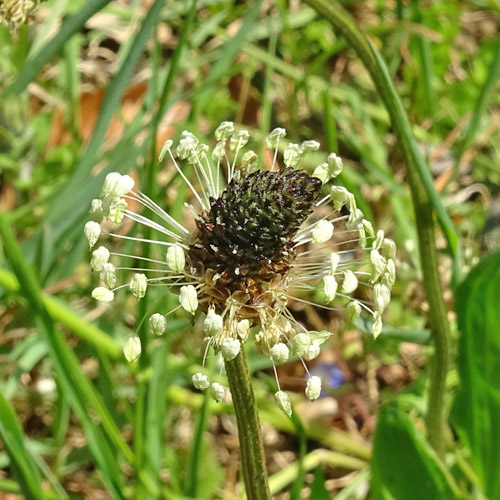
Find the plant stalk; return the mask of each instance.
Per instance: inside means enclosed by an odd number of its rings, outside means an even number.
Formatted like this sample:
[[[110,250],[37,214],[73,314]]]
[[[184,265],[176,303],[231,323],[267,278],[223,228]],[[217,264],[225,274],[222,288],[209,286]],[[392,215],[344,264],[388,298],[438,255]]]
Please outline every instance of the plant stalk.
[[[261,429],[254,393],[244,351],[240,350],[239,354],[231,361],[226,361],[225,365],[237,421],[240,449],[241,464],[248,500],[271,500],[266,465]]]
[[[451,256],[456,257],[458,249],[457,235],[434,187],[429,169],[419,150],[407,116],[382,58],[360,31],[351,17],[337,2],[329,0],[304,0],[335,27],[345,38],[349,46],[354,49],[373,79],[376,89],[385,104],[407,168],[409,185],[414,206],[424,286],[430,310],[430,319],[435,348],[435,354],[431,371],[427,420],[427,429],[429,442],[440,456],[444,455],[445,397],[445,383],[450,361],[449,325],[443,295],[438,266],[433,217],[434,212],[448,242],[448,249]]]

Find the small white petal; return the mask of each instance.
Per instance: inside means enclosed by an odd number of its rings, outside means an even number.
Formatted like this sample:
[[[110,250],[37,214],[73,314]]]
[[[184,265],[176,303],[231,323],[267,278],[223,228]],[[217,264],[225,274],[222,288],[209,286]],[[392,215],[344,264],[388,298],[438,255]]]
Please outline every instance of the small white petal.
[[[196,290],[193,285],[184,285],[180,289],[179,301],[183,309],[187,312],[194,315],[198,307],[198,299]]]
[[[350,323],[354,324],[359,317],[361,313],[361,306],[358,301],[350,301],[346,308],[346,312],[348,320]]]
[[[303,333],[297,333],[291,341],[292,343],[292,351],[294,355],[303,356],[306,351],[312,343],[310,338],[307,334]]]
[[[161,336],[165,332],[167,325],[167,320],[165,316],[159,313],[153,313],[149,319],[149,329],[152,334],[157,336]]]
[[[257,154],[253,151],[248,151],[243,154],[240,164],[242,168],[246,169],[251,170],[256,167],[258,162],[258,158]]]
[[[327,182],[329,179],[329,168],[328,163],[324,162],[326,163],[322,163],[315,168],[313,172],[313,176],[319,179],[320,179],[323,184]]]
[[[323,243],[329,240],[332,236],[334,227],[332,223],[326,220],[321,220],[314,226],[311,232],[312,239],[314,243]]]
[[[93,251],[90,265],[93,271],[101,271],[103,266],[103,265],[107,263],[110,257],[110,253],[105,247],[101,246]]]
[[[127,202],[123,199],[119,197],[114,197],[110,199],[109,206],[107,210],[107,217],[114,225],[118,225],[123,219],[128,206]]]
[[[165,142],[160,150],[158,157],[159,162],[162,163],[166,155],[171,149],[173,142],[170,138],[169,140],[165,141]]]
[[[383,243],[382,246],[382,253],[385,258],[395,260],[396,258],[396,250],[397,250],[395,242],[391,239],[385,238]]]
[[[306,350],[303,356],[306,361],[311,361],[316,358],[317,358],[321,351],[320,347],[321,346],[316,343],[312,343]]]
[[[185,253],[183,248],[179,245],[175,245],[168,248],[166,256],[166,262],[169,269],[176,272],[180,272],[184,271],[186,263]]]
[[[318,141],[312,140],[306,140],[301,143],[300,147],[301,149],[304,153],[312,151],[318,151],[320,147],[320,143]]]
[[[323,281],[324,291],[328,303],[333,301],[335,298],[337,291],[338,284],[334,276],[329,275],[324,277],[323,276]]]
[[[102,221],[103,215],[103,203],[101,199],[93,199],[91,203],[91,207],[90,208],[89,213],[92,217],[93,220],[98,221]]]
[[[248,143],[249,139],[250,136],[248,131],[246,130],[240,130],[236,132],[235,132],[233,136],[231,137],[230,142],[230,151],[234,152],[237,148],[239,149],[243,147]]]
[[[286,130],[282,128],[274,128],[269,134],[266,138],[266,146],[271,149],[275,149],[279,144],[280,140],[286,136]]]
[[[340,261],[340,255],[337,253],[332,252],[331,254],[330,252],[330,268],[329,272],[332,276],[335,275],[338,265]]]
[[[248,319],[239,320],[236,326],[236,330],[238,335],[242,341],[246,341],[248,338],[250,330],[250,322]]]
[[[389,304],[391,297],[391,293],[389,287],[383,284],[376,284],[373,289],[374,299],[375,305],[377,306],[379,313],[382,313]]]
[[[288,395],[288,394],[283,391],[279,391],[275,393],[275,397],[277,402],[278,407],[288,416],[291,417],[292,413],[292,408],[290,399]]]
[[[305,391],[306,395],[311,401],[315,401],[320,396],[321,390],[321,380],[319,377],[315,376],[311,376],[307,382],[306,390]]]
[[[100,274],[100,279],[108,289],[113,289],[116,285],[116,281],[115,266],[110,263],[105,263],[102,267]]]
[[[241,348],[241,342],[237,339],[231,338],[227,338],[222,341],[221,346],[221,352],[223,357],[225,361],[230,361],[234,359],[239,353]]]
[[[213,399],[217,402],[220,402],[224,400],[226,396],[226,388],[220,384],[215,382],[210,385],[210,394]]]
[[[222,330],[223,326],[223,319],[221,315],[216,314],[214,309],[209,309],[206,317],[204,321],[203,330],[206,335],[211,336],[216,335]]]
[[[303,153],[302,149],[301,149],[300,145],[292,143],[288,143],[285,147],[283,154],[283,158],[284,164],[288,167],[294,167],[298,165],[302,157]]]
[[[358,280],[356,276],[351,270],[348,270],[343,273],[344,274],[344,278],[342,286],[342,289],[343,293],[347,294],[351,294],[352,293],[357,289],[358,285]]]
[[[134,188],[135,182],[130,176],[126,175],[122,175],[116,172],[112,172],[107,175],[105,179],[104,184],[101,195],[103,197],[107,196],[118,197],[126,194]]]
[[[270,350],[270,354],[272,359],[275,364],[281,364],[287,361],[289,357],[289,349],[286,344],[282,343],[276,343]]]
[[[109,302],[113,301],[114,297],[114,293],[110,290],[104,287],[96,287],[92,292],[92,297],[96,300],[102,302]]]
[[[386,272],[384,274],[382,280],[391,290],[396,280],[396,270],[394,260],[390,259],[387,262]]]
[[[195,388],[199,389],[200,390],[205,390],[210,386],[210,382],[209,377],[199,372],[195,373],[192,377],[192,382]]]
[[[380,313],[376,312],[374,316],[374,321],[372,327],[372,333],[375,339],[379,336],[382,331],[382,321]]]
[[[140,357],[142,349],[140,339],[138,336],[133,335],[128,337],[125,341],[123,347],[123,352],[126,359],[129,363],[136,361]]]
[[[380,249],[383,244],[384,240],[384,232],[383,230],[379,230],[377,233],[376,237],[373,242],[372,244],[372,248],[378,250]]]
[[[139,273],[135,273],[129,285],[131,292],[138,300],[142,299],[145,295],[147,290],[147,278],[145,274]]]
[[[329,167],[329,176],[330,178],[334,178],[336,177],[342,172],[343,168],[343,163],[341,158],[334,153],[332,153],[328,156],[327,160]]]
[[[99,223],[94,221],[88,221],[85,225],[84,229],[84,233],[87,239],[89,244],[89,248],[93,248],[99,237],[101,232],[101,227]]]
[[[380,276],[385,272],[387,265],[387,260],[376,250],[372,250],[370,253],[370,259],[372,266],[371,281],[373,282],[377,281]]]
[[[341,186],[332,186],[331,191],[331,197],[335,210],[341,210],[344,205],[348,202],[349,198],[349,191],[345,187]]]
[[[225,141],[231,137],[233,135],[234,131],[234,123],[229,121],[224,121],[219,125],[215,131],[215,139],[218,141]]]

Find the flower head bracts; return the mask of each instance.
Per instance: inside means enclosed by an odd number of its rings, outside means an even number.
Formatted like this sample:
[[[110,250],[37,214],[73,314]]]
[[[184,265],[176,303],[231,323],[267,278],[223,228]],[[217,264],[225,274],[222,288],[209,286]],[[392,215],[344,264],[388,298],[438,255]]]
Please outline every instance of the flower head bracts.
[[[181,308],[192,318],[204,314],[203,331],[207,339],[203,365],[211,347],[228,362],[237,356],[243,343],[253,336],[254,342],[275,366],[296,355],[304,362],[318,357],[321,344],[330,336],[330,332],[311,332],[295,319],[288,306],[292,300],[328,310],[346,309],[347,320],[354,322],[363,311],[373,317],[373,333],[375,338],[382,330],[382,314],[389,304],[395,277],[395,246],[393,241],[385,238],[383,231],[376,232],[357,207],[355,197],[342,186],[328,184],[342,172],[342,160],[333,153],[310,174],[299,168],[305,154],[319,148],[317,141],[306,141],[301,144],[287,144],[283,150],[283,167],[279,167],[278,154],[286,131],[279,128],[271,131],[265,143],[275,152],[270,170],[257,170],[257,155],[252,151],[242,151],[250,139],[247,131],[236,131],[232,122],[223,122],[215,132],[216,143],[212,151],[189,132],[183,132],[176,146],[167,140],[160,153],[160,159],[170,161],[195,197],[194,206],[187,206],[194,217],[195,229],[191,232],[144,194],[134,189],[134,181],[130,176],[111,173],[106,177],[100,200],[92,201],[91,220],[84,229],[91,248],[105,234],[117,239],[130,240],[162,249],[163,258],[147,258],[112,252],[101,246],[93,251],[91,267],[100,274],[101,285],[92,291],[94,299],[111,302],[117,290],[128,287],[133,296],[140,300],[151,286],[166,286],[179,295],[179,305],[165,314],[155,313],[148,321],[153,335],[162,335],[167,327],[168,315]],[[153,240],[107,231],[127,219],[148,227],[158,233],[158,240]],[[211,382],[205,373],[195,373],[193,383],[199,389],[210,389],[210,394],[219,402],[227,392],[218,382]],[[321,379],[310,376],[305,393],[310,400],[316,399],[321,394]],[[288,414],[291,410],[288,396],[279,388],[276,398],[279,406]],[[147,266],[137,268],[119,264],[127,259],[146,260]],[[132,272],[127,284],[116,284],[117,270]],[[128,209],[132,201],[145,207],[144,215]],[[186,173],[185,163],[194,169],[193,181]],[[126,345],[138,352],[136,337]],[[303,292],[315,297],[314,301],[304,299]]]

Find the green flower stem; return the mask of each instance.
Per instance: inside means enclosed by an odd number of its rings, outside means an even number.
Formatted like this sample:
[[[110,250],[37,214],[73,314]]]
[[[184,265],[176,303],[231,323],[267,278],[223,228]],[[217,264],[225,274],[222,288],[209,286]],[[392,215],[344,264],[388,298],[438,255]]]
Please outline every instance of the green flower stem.
[[[260,424],[257,408],[245,355],[242,349],[239,354],[231,361],[226,361],[225,365],[232,397],[237,421],[240,449],[241,464],[248,500],[271,500],[266,467],[266,463]]]
[[[435,213],[448,243],[449,252],[453,257],[457,257],[458,247],[457,235],[434,187],[431,174],[418,148],[407,116],[381,57],[360,31],[348,13],[336,2],[329,0],[304,0],[333,25],[345,38],[349,46],[354,49],[371,75],[378,93],[386,106],[406,164],[415,213],[419,244],[420,257],[426,294],[430,309],[430,317],[435,347],[435,356],[431,372],[427,420],[428,440],[440,456],[444,453],[445,395],[445,383],[450,357],[449,326],[439,274],[435,241],[433,215]]]

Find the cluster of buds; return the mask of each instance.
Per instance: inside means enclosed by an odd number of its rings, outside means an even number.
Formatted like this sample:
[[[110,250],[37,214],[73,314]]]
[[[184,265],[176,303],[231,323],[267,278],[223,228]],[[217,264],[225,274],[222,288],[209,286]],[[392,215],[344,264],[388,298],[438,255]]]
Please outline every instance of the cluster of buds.
[[[382,316],[390,301],[392,287],[395,281],[395,244],[380,230],[376,232],[357,207],[355,198],[347,189],[331,182],[342,172],[343,161],[333,152],[309,174],[299,167],[304,155],[319,148],[317,141],[284,144],[281,167],[277,157],[287,132],[280,128],[273,130],[266,139],[267,146],[275,152],[270,170],[258,170],[258,155],[250,150],[243,152],[251,136],[246,130],[236,130],[232,122],[223,122],[215,132],[216,144],[212,151],[189,132],[183,132],[175,149],[172,141],[167,141],[160,153],[160,161],[168,158],[193,194],[195,201],[187,207],[194,216],[195,229],[190,231],[142,192],[136,190],[131,176],[113,173],[107,175],[100,198],[92,201],[91,220],[85,224],[85,234],[91,248],[96,246],[104,227],[111,228],[128,219],[154,230],[161,238],[153,240],[105,230],[110,238],[136,241],[138,245],[153,245],[156,250],[163,249],[152,258],[114,252],[100,245],[92,253],[91,268],[99,274],[101,284],[91,292],[96,301],[111,302],[117,290],[127,287],[137,300],[143,299],[150,285],[163,285],[179,295],[179,304],[165,314],[155,313],[148,319],[151,335],[163,335],[167,326],[167,316],[182,308],[193,319],[203,314],[203,331],[206,337],[206,347],[201,370],[192,377],[193,385],[200,390],[208,390],[216,402],[224,399],[227,391],[220,382],[211,381],[204,368],[210,347],[229,364],[237,356],[250,337],[275,367],[293,358],[302,360],[309,376],[305,393],[310,400],[316,400],[321,394],[321,378],[309,375],[305,362],[318,357],[322,345],[333,333],[326,331],[310,331],[294,317],[288,307],[289,302],[296,301],[327,310],[345,309],[348,320],[354,323],[363,311],[373,317],[373,336],[378,336],[382,329]],[[141,350],[139,337],[128,337],[123,352],[129,361],[137,359]],[[286,392],[282,391],[277,377],[276,402],[286,414],[291,415],[291,402]],[[140,204],[162,223],[128,209],[130,200]],[[125,270],[132,273],[127,283],[117,284],[116,270]],[[192,184],[180,162],[186,162],[196,174],[196,182]],[[138,268],[118,264],[126,260],[145,261],[146,267]]]
[[[27,21],[28,17],[33,14],[41,0],[0,0],[0,22],[4,24],[10,31],[14,31]]]

